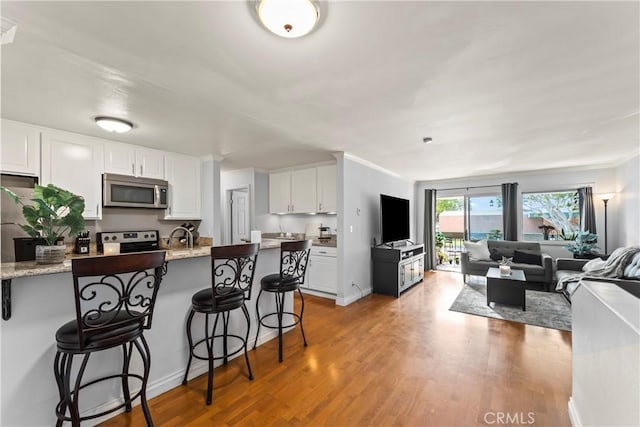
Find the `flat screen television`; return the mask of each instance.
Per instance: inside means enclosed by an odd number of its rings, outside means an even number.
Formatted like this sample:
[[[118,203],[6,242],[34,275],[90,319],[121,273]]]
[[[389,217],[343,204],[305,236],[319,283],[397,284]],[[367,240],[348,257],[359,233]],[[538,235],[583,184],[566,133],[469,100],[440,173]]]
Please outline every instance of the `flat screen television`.
[[[388,243],[403,240],[408,240],[410,237],[410,211],[409,213],[410,204],[409,200],[381,194],[380,199],[381,219],[382,239],[382,243]]]

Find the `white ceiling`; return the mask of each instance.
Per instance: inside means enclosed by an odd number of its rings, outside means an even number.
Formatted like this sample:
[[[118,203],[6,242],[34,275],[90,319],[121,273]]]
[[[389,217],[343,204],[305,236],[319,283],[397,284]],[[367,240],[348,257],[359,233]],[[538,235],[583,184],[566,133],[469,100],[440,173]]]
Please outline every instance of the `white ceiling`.
[[[137,126],[117,140],[179,152],[223,157],[223,169],[254,167],[266,170],[331,159],[331,152],[344,151],[416,181],[526,170],[614,164],[640,151],[640,4],[636,2],[328,2],[321,28],[301,39],[280,39],[257,25],[247,2],[2,2],[2,15],[19,23],[14,43],[2,46],[2,117],[102,137],[110,137],[92,123],[95,115],[125,117]],[[432,145],[421,142],[426,135],[434,138]]]

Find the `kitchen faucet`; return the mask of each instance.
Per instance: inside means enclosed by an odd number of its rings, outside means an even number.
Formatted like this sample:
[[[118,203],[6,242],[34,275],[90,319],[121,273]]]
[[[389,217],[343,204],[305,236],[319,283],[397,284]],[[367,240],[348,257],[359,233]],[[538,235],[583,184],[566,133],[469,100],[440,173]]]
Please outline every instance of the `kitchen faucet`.
[[[171,230],[168,241],[168,249],[171,249],[173,239],[172,239],[175,232],[181,230],[185,232],[187,236],[188,240],[187,239],[189,249],[192,250],[193,248],[193,235],[191,231],[185,227],[181,226],[178,226]]]

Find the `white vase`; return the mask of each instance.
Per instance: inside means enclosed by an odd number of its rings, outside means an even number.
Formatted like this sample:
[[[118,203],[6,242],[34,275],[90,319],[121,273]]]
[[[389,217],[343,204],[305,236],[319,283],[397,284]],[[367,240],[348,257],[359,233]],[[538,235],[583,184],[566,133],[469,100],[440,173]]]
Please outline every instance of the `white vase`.
[[[63,245],[56,245],[52,246],[44,245],[37,245],[35,253],[36,261],[37,264],[53,264],[62,263],[65,258],[65,251],[66,247]]]

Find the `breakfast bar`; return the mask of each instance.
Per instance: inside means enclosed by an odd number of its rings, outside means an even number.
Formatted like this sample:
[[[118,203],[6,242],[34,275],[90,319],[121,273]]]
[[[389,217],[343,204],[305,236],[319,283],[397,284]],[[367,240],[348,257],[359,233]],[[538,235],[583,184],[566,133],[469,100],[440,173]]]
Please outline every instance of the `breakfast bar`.
[[[63,264],[40,266],[31,261],[2,264],[2,281],[11,287],[11,318],[1,322],[2,404],[3,421],[10,425],[52,425],[55,421],[54,408],[58,401],[58,392],[52,370],[56,347],[55,332],[61,325],[74,318],[75,312],[70,257]],[[181,384],[187,363],[188,351],[185,324],[193,293],[211,285],[210,245],[191,249],[166,250],[167,269],[158,293],[153,320],[153,327],[145,334],[151,351],[151,370],[147,391],[149,399]],[[252,323],[249,333],[251,343],[256,337],[255,303],[258,293],[261,276],[279,271],[280,242],[276,240],[263,240],[258,256],[251,299],[246,303]],[[103,388],[87,389],[81,402],[81,411],[86,414],[99,412],[115,404],[121,392],[117,384],[109,382]],[[119,347],[105,351],[91,359],[87,368],[88,375],[97,377],[120,369]],[[229,329],[244,334],[246,330],[244,319],[231,315]],[[259,345],[277,336],[275,331],[263,327],[257,340]],[[206,362],[194,363],[190,371],[193,378],[207,371]],[[275,303],[269,298],[261,298],[260,312],[275,311]],[[194,334],[202,330],[202,319],[195,316],[193,328]],[[140,361],[134,358],[131,362],[134,369],[139,365]],[[288,309],[292,309],[292,301],[288,300]]]

